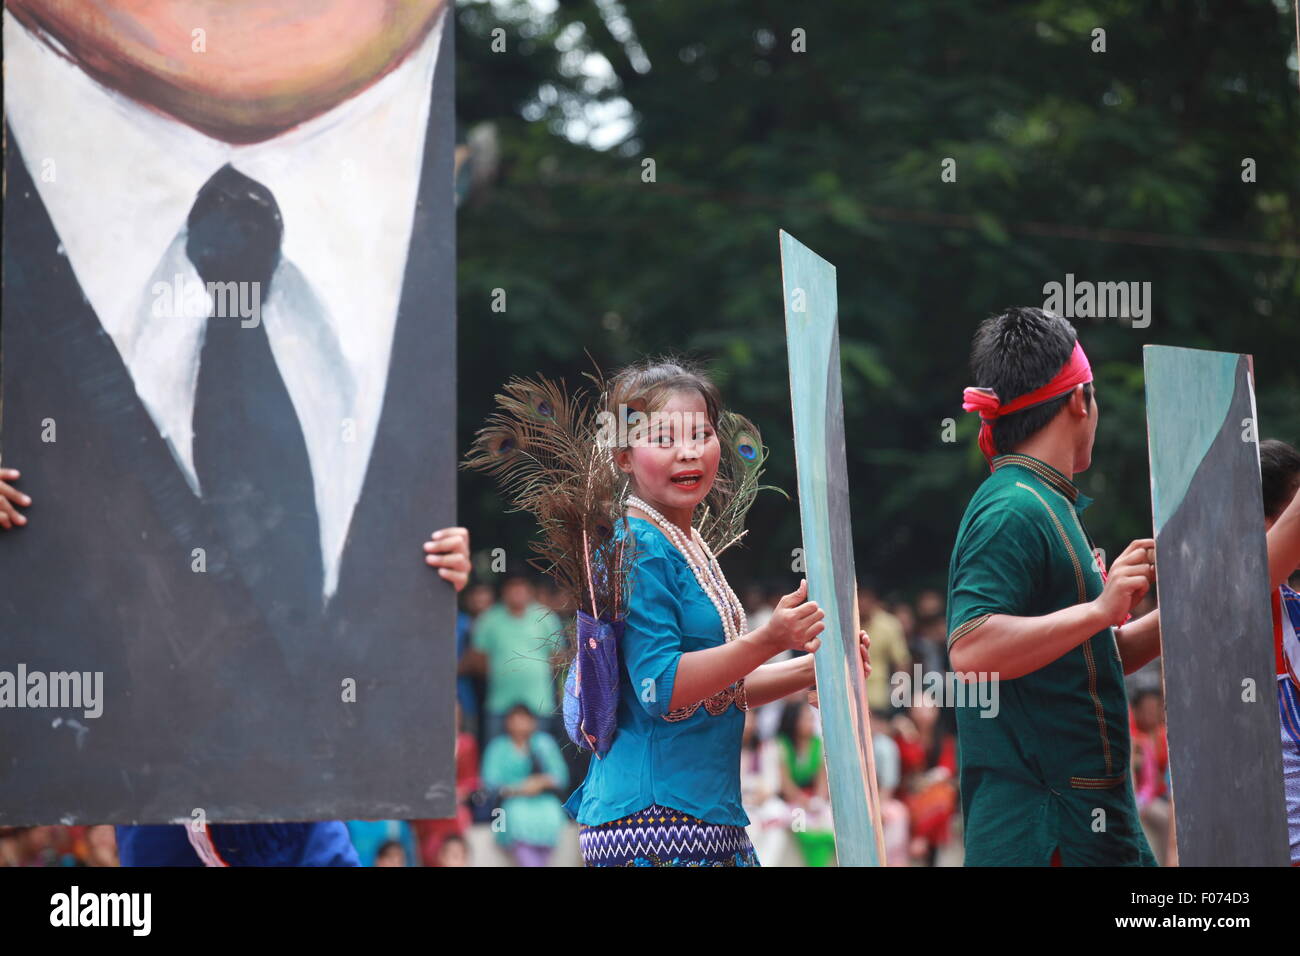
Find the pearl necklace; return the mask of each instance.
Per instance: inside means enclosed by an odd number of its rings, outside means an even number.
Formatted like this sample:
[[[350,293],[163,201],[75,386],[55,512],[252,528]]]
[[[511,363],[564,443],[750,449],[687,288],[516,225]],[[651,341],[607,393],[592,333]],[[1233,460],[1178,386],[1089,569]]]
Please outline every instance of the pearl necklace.
[[[742,604],[728,583],[714,554],[695,528],[691,527],[691,539],[687,539],[681,530],[638,496],[629,495],[625,502],[649,515],[658,528],[663,531],[683,555],[701,588],[714,606],[723,625],[725,640],[730,643],[748,632],[747,617]]]

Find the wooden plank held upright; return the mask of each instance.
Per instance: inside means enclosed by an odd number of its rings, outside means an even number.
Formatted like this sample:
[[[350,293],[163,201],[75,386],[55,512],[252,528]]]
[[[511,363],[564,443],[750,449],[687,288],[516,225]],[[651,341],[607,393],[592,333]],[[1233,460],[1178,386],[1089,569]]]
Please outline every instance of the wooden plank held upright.
[[[780,240],[796,460],[804,557],[810,597],[826,611],[825,628],[815,664],[838,862],[843,866],[877,866],[885,862],[868,702],[857,640],[859,626],[849,500],[838,339],[836,268],[782,230]]]
[[[1143,349],[1156,559],[1171,786],[1180,866],[1286,866],[1289,856],[1270,608],[1271,604],[1251,357],[1240,354],[1149,345]]]

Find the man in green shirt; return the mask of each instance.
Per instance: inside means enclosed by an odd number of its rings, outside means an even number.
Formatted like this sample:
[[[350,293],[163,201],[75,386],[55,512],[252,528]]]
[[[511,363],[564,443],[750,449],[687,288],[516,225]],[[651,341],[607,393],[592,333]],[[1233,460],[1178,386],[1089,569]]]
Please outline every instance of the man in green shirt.
[[[472,647],[487,657],[487,737],[489,741],[502,732],[506,713],[518,703],[527,706],[537,718],[540,730],[550,730],[557,703],[555,673],[551,662],[563,639],[563,625],[554,613],[536,601],[534,584],[527,574],[516,572],[508,575],[502,585],[501,602],[485,610],[475,622],[471,640]]]
[[[959,530],[949,570],[948,639],[952,669],[968,679],[998,680],[997,710],[977,705],[989,695],[967,693],[957,708],[959,769],[967,865],[1155,865],[1140,824],[1131,784],[1129,722],[1123,677],[1159,654],[1158,614],[1129,622],[1130,612],[1154,581],[1154,539],[1137,539],[1116,559],[1107,578],[1080,517],[1091,500],[1079,493],[1072,476],[1089,468],[1099,413],[1091,373],[1072,325],[1062,318],[1031,308],[1016,308],[982,322],[972,345],[972,370],[981,387],[966,390],[966,409],[982,414],[981,446],[993,470],[970,501]]]

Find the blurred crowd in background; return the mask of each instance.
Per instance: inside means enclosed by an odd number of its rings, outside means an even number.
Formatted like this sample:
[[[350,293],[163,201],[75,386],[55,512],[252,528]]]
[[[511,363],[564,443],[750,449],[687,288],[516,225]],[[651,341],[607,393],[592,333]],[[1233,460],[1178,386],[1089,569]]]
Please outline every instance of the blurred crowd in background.
[[[951,542],[971,486],[984,474],[972,416],[958,416],[953,437],[939,438],[968,379],[966,342],[979,318],[1067,275],[1150,282],[1160,292],[1151,328],[1096,317],[1080,324],[1107,406],[1088,485],[1114,494],[1088,524],[1097,541],[1128,541],[1150,532],[1148,461],[1141,345],[1155,341],[1254,353],[1258,416],[1272,434],[1300,435],[1300,323],[1295,322],[1297,206],[1293,181],[1300,149],[1294,18],[1278,0],[1207,3],[1042,0],[1013,9],[992,3],[921,4],[800,4],[795,20],[780,6],[733,0],[644,4],[462,0],[456,7],[456,113],[465,146],[457,229],[458,363],[467,382],[455,408],[459,435],[470,436],[492,410],[495,383],[531,368],[568,381],[665,349],[706,355],[729,403],[761,426],[771,451],[765,483],[797,487],[786,373],[777,229],[801,236],[838,264],[845,434],[872,439],[846,442],[859,568],[892,577],[889,588],[863,581],[860,614],[873,643],[869,694],[888,864],[959,865],[962,847],[953,710],[922,697],[892,695],[895,675],[948,670],[943,595],[906,582],[935,582],[935,541]],[[560,806],[587,766],[554,719],[559,675],[550,641],[569,616],[552,590],[528,577],[499,576],[460,595],[456,818],[348,824],[365,865],[577,865],[576,830]],[[821,865],[833,860],[818,714],[802,694],[751,713],[741,765],[754,842],[764,865]],[[1159,660],[1130,677],[1133,774],[1143,822],[1158,860],[1175,863]],[[0,828],[0,865],[115,865],[113,827]],[[490,478],[466,474],[458,488],[459,520],[516,554],[536,529],[505,510]],[[801,539],[799,512],[771,494],[757,499],[750,523],[765,530],[736,560],[753,571],[785,560]],[[785,588],[763,582],[743,595],[756,626]],[[961,157],[961,185],[940,178],[944,157]],[[1241,153],[1247,142],[1260,179],[1243,177]],[[1099,21],[1116,44],[1109,54],[1095,48]],[[643,180],[644,156],[657,161],[658,185]],[[807,53],[790,43],[793,28],[815,41]],[[490,307],[505,286],[512,289],[509,312]]]
[[[457,817],[441,820],[348,822],[351,837],[364,866],[579,866],[576,828],[560,805],[585,774],[588,756],[567,740],[558,713],[563,653],[572,614],[550,582],[518,570],[504,575],[498,588],[477,582],[463,592],[457,624]],[[871,639],[872,672],[868,684],[886,859],[889,866],[960,866],[962,856],[954,710],[923,676],[948,673],[944,595],[933,589],[904,596],[862,579],[858,593],[860,618]],[[764,865],[834,866],[835,853],[819,714],[804,692],[747,713],[740,772],[752,840]],[[1163,864],[1175,863],[1159,660],[1129,677],[1135,792],[1152,847]],[[41,826],[0,829],[0,866],[117,866],[112,826]],[[744,594],[751,629],[762,626],[785,591],[780,584],[749,586]]]

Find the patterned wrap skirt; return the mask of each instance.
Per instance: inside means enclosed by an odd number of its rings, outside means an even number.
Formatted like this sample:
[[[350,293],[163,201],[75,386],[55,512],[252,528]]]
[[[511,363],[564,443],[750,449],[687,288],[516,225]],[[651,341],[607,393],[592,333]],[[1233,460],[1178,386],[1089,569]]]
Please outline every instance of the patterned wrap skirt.
[[[756,867],[760,864],[744,827],[710,823],[671,808],[652,805],[638,812],[597,826],[579,825],[580,850],[586,866],[660,866]]]

